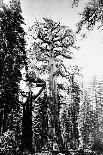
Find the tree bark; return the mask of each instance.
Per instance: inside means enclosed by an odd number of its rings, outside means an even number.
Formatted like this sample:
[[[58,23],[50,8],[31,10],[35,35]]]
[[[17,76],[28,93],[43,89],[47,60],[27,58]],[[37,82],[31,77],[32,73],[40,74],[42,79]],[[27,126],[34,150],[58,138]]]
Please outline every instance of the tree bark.
[[[49,120],[48,124],[49,128],[48,127],[49,131],[49,135],[50,134],[48,138],[49,143],[52,143],[51,148],[49,149],[53,150],[54,148],[53,149],[53,144],[54,142],[57,143],[59,149],[60,151],[63,145],[61,134],[60,126],[59,117],[59,104],[58,106],[59,102],[58,97],[57,82],[57,75],[54,73],[57,71],[55,59],[53,58],[52,57],[49,61],[49,69],[50,67],[49,74],[49,89],[48,87],[49,91],[48,89],[49,95],[48,93],[50,101],[48,102],[50,102],[49,107],[49,116],[48,114],[49,119],[47,120]]]

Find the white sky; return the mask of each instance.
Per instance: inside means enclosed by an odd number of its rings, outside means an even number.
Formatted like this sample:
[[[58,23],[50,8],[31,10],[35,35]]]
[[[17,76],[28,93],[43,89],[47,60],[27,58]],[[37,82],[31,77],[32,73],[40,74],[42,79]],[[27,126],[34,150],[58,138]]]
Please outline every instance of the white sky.
[[[35,20],[35,18],[39,21],[41,21],[43,17],[48,17],[58,21],[60,20],[62,24],[67,25],[75,30],[75,25],[79,20],[80,18],[78,14],[82,9],[84,5],[84,1],[80,4],[79,8],[70,8],[70,1],[72,0],[21,0],[22,10],[23,12],[23,16],[27,25],[26,27],[25,25],[25,29],[32,25]],[[75,56],[75,60],[72,61],[74,61],[80,66],[82,66],[82,72],[86,81],[90,80],[90,77],[94,75],[101,76],[103,75],[103,37],[102,39],[103,31],[102,33],[99,29],[98,31],[95,29],[89,33],[88,38],[83,40],[84,41],[79,41],[80,45],[80,50],[76,52]],[[3,0],[6,1],[10,1],[8,0]]]

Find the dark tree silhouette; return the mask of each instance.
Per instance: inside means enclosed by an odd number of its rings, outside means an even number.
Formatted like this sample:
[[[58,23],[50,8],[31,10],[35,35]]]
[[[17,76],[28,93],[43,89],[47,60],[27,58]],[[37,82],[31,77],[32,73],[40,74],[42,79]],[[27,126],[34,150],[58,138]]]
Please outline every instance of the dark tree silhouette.
[[[23,114],[22,129],[22,149],[24,150],[26,149],[30,151],[31,153],[32,151],[32,139],[33,135],[32,130],[32,112],[33,102],[35,102],[35,99],[39,97],[39,96],[42,92],[45,89],[46,85],[45,81],[40,79],[40,78],[35,79],[29,78],[27,80],[29,79],[29,89],[28,96],[26,96],[22,93],[23,96],[28,98],[26,100],[26,101],[23,105]],[[36,95],[33,95],[31,89],[32,85],[31,87],[31,83],[36,83],[37,88],[38,87],[41,87],[39,91]]]
[[[18,1],[12,0],[10,6],[11,7],[3,6],[1,11],[0,9],[0,64],[1,68],[0,75],[0,93],[1,93],[0,97],[1,105],[0,103],[0,108],[3,109],[3,116],[2,129],[2,133],[6,131],[7,131],[8,127],[7,121],[8,119],[8,114],[10,114],[12,110],[13,111],[17,110],[18,105],[19,101],[18,95],[19,91],[19,84],[21,77],[21,73],[20,71],[22,67],[24,64],[23,58],[25,53],[25,43],[24,36],[25,34],[23,29],[21,25],[24,24],[22,15],[21,14],[21,10],[19,1]],[[13,127],[13,117],[10,118],[12,119],[11,122],[10,129],[14,128]]]

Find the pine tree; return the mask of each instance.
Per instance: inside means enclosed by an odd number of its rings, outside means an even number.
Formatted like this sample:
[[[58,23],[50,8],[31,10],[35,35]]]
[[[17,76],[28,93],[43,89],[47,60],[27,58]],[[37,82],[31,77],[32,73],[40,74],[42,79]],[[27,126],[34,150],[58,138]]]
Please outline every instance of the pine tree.
[[[2,126],[3,130],[3,132],[7,131],[8,127],[7,121],[8,117],[8,113],[9,115],[13,110],[13,112],[17,110],[19,105],[19,85],[21,77],[21,73],[20,71],[23,65],[24,65],[25,45],[24,35],[25,35],[24,31],[22,27],[22,24],[24,24],[22,15],[21,14],[21,10],[19,1],[15,1],[13,0],[10,5],[9,7],[5,6],[3,6],[3,10],[1,11],[0,12],[0,63],[1,68],[0,77],[1,97],[1,101],[0,108],[3,108],[4,110],[4,117]],[[13,127],[13,116],[12,118],[10,127],[11,131]]]
[[[92,143],[91,130],[92,130],[91,127],[93,127],[93,118],[94,116],[93,107],[91,103],[89,94],[88,92],[84,90],[83,94],[83,98],[80,109],[79,116],[79,127],[80,143],[80,147],[83,149],[89,148],[89,144]],[[90,139],[91,136],[91,141]]]
[[[103,117],[102,112],[102,101],[103,89],[103,85],[102,81],[98,81],[96,78],[95,76],[91,84],[91,92],[90,90],[91,96],[91,101],[94,107],[94,127],[93,131],[95,132],[92,132],[94,143],[96,142],[94,141],[102,141],[102,132],[103,134],[102,125],[103,125],[102,120],[102,115]]]
[[[86,90],[84,90],[83,96],[83,100],[81,106],[79,116],[80,114],[79,121],[79,130],[81,142],[82,147],[85,149],[91,149],[95,144],[99,142],[102,143],[102,127],[103,123],[102,122],[102,116],[103,116],[101,111],[102,109],[101,105],[103,86],[102,87],[102,82],[97,81],[95,77],[92,82],[92,83],[89,84],[89,88]]]

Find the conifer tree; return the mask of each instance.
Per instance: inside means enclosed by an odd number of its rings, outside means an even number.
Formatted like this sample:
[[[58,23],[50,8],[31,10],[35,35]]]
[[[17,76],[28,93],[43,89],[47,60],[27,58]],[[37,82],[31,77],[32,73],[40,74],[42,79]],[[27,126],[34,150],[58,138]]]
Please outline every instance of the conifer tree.
[[[22,24],[24,24],[23,19],[21,12],[20,2],[18,1],[12,0],[9,6],[7,6],[3,5],[3,10],[0,11],[0,63],[1,68],[0,77],[1,97],[1,101],[0,108],[3,108],[4,110],[4,115],[2,127],[3,132],[5,132],[8,128],[7,122],[8,116],[9,113],[18,109],[19,103],[19,85],[21,78],[21,73],[20,71],[24,64],[25,47],[25,43],[24,36],[25,35],[24,31],[22,27]],[[10,128],[11,130],[13,126],[13,116],[12,118]]]

